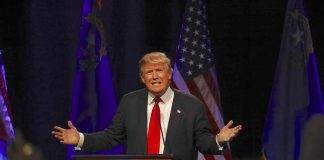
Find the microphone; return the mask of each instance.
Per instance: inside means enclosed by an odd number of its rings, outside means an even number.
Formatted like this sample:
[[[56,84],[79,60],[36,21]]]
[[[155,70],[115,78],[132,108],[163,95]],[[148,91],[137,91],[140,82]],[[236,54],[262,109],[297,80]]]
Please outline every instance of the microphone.
[[[162,128],[161,121],[161,115],[160,113],[159,118],[160,132],[161,133],[164,146],[165,147],[166,147],[165,142],[165,140]]]
[[[169,151],[169,148],[165,140],[165,139],[162,128],[161,121],[161,116],[159,116],[160,121],[159,119],[160,130],[160,134],[161,133],[164,146],[164,152],[162,153],[170,154],[172,153],[170,152],[171,153],[167,152]]]
[[[160,97],[156,96],[153,100],[154,102],[158,104],[161,100]]]
[[[168,153],[168,148],[166,144],[165,139],[162,128],[161,121],[161,113],[159,113],[158,118],[159,118],[160,132],[161,133],[163,142],[164,148],[165,153]],[[161,101],[160,97],[156,96],[154,99],[154,102],[157,104]],[[158,104],[157,106],[159,106]]]

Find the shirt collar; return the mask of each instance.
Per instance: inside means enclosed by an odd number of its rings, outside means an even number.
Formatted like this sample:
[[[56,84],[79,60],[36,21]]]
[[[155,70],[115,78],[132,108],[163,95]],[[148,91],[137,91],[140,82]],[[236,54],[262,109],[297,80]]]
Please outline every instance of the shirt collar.
[[[159,98],[162,100],[161,102],[165,103],[171,99],[173,91],[170,87],[171,86],[169,86],[165,93]],[[154,101],[155,95],[150,92],[148,92],[148,104],[150,104],[154,103]]]

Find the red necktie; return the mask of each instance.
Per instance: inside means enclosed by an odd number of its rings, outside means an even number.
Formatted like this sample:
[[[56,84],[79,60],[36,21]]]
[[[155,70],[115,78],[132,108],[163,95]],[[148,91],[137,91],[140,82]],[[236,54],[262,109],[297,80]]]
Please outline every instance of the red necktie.
[[[160,109],[158,103],[162,100],[158,97],[155,97],[154,101],[155,101],[154,107],[153,107],[150,119],[148,135],[147,142],[147,153],[150,154],[159,154],[160,142]]]

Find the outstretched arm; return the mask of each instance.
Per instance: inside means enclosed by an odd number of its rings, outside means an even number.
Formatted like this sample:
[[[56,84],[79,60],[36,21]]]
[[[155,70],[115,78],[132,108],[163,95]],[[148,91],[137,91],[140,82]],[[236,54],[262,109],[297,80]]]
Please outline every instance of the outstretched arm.
[[[60,143],[65,144],[73,145],[77,145],[79,141],[80,138],[79,133],[76,128],[72,123],[71,121],[68,121],[68,125],[69,129],[62,128],[57,126],[54,126],[54,130],[51,132],[54,136],[56,138],[61,141],[60,142]]]
[[[232,139],[236,137],[240,130],[242,130],[242,125],[239,125],[235,127],[231,128],[229,128],[233,125],[233,121],[232,120],[228,122],[220,131],[217,135],[217,140],[220,144],[225,143],[232,140]]]

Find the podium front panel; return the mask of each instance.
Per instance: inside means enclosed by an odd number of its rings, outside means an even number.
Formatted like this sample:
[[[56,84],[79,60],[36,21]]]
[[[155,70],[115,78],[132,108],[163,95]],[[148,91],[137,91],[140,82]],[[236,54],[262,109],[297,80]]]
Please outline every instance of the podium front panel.
[[[74,155],[72,156],[73,160],[172,160],[173,155]]]

